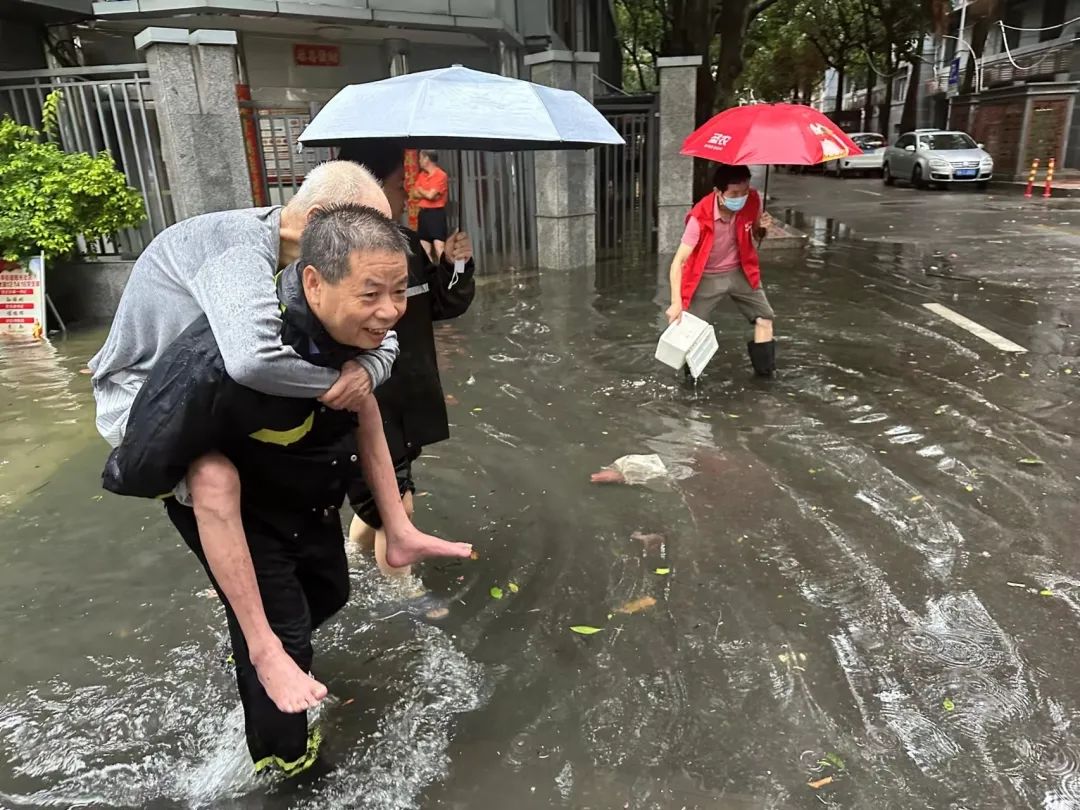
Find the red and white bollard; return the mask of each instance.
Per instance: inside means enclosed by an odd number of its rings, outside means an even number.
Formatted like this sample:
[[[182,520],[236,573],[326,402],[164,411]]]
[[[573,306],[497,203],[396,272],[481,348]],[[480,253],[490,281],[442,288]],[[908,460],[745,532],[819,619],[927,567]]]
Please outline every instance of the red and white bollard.
[[[1032,162],[1028,181],[1024,196],[1030,199],[1033,195],[1033,188],[1040,162],[1038,158],[1035,158]]]
[[[1052,181],[1055,167],[1055,159],[1051,158],[1048,163],[1047,174],[1045,182],[1043,197],[1046,198],[1051,198]]]

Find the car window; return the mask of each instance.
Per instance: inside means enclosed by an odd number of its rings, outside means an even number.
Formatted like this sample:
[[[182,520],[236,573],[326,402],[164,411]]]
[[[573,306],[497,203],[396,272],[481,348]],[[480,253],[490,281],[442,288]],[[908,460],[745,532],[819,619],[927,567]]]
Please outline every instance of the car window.
[[[908,146],[914,144],[914,136],[909,134],[902,136],[897,140],[895,145],[897,148],[904,149]]]
[[[885,145],[884,138],[878,135],[857,135],[852,138],[855,144],[862,150],[869,150],[881,148]]]
[[[936,134],[924,136],[925,148],[936,151],[961,150],[977,148],[975,142],[967,135],[963,133],[938,133]]]

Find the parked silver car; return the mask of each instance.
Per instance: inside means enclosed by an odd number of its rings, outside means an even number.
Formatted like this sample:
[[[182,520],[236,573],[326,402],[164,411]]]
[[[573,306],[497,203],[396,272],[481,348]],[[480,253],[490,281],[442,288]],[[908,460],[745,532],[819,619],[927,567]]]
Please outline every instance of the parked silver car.
[[[896,179],[907,181],[919,189],[931,184],[974,183],[978,189],[985,189],[993,173],[993,158],[965,132],[938,130],[917,130],[902,135],[885,151],[882,176],[885,184],[892,185]]]
[[[828,174],[834,174],[839,178],[856,174],[881,174],[886,145],[885,138],[878,133],[862,132],[849,134],[850,139],[861,149],[862,154],[850,156],[823,163],[823,173]]]

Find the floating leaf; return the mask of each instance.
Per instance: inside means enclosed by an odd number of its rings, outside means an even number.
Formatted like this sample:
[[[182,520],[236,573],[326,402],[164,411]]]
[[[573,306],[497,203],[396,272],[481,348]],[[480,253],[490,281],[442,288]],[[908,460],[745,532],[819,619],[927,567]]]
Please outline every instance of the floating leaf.
[[[342,703],[342,707],[347,706],[355,702],[355,698],[349,698]]]
[[[479,552],[475,550],[473,550],[470,555],[470,559],[476,561],[474,560],[479,560],[480,558]]]
[[[474,413],[478,413],[483,411],[484,410],[480,407],[476,407],[472,409],[473,414]]]
[[[845,770],[845,765],[844,761],[838,754],[830,752],[823,759],[819,761],[819,765],[835,767],[838,770]]]
[[[651,596],[644,596],[637,599],[632,600],[620,607],[616,609],[617,613],[629,615],[637,613],[652,607],[656,604],[656,599]]]
[[[1046,463],[1035,457],[1026,457],[1018,460],[1018,463],[1029,466],[1041,466]]]
[[[923,500],[925,496],[919,495],[915,495],[908,500],[912,503],[917,503]]]
[[[974,491],[974,487],[970,485],[966,485],[965,488],[967,492],[972,492]]]
[[[945,698],[943,701],[943,707],[946,712],[951,712],[954,710],[955,706],[954,702],[949,698]]]
[[[490,590],[490,594],[493,599],[499,600],[503,598],[503,593],[502,589],[494,585]]]
[[[1048,588],[1044,588],[1039,591],[1039,595],[1043,596],[1050,597],[1054,595],[1052,589]]]
[[[515,594],[519,592],[519,586],[515,583],[512,582],[508,584],[508,588],[510,592]]]
[[[603,628],[597,628],[597,627],[578,625],[580,626],[570,626],[570,631],[583,635],[591,635],[602,632]]]
[[[834,777],[830,775],[808,783],[809,787],[815,790],[819,789],[830,784],[834,781]]]
[[[672,569],[668,568],[656,568],[654,572],[658,575],[668,575]]]

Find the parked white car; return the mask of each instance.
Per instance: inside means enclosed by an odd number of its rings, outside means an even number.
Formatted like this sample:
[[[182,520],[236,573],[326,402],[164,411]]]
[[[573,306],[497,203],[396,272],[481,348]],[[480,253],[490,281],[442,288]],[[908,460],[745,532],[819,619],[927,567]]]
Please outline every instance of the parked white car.
[[[828,174],[834,174],[839,178],[856,174],[870,174],[881,175],[886,144],[885,137],[877,133],[859,132],[848,135],[862,151],[861,155],[850,156],[830,161],[823,164],[823,173]]]
[[[909,182],[918,189],[930,184],[944,185],[958,183],[971,183],[981,190],[986,188],[993,174],[993,158],[966,133],[958,131],[934,130],[917,130],[902,135],[885,152],[882,177],[885,184],[890,186],[897,179]]]

